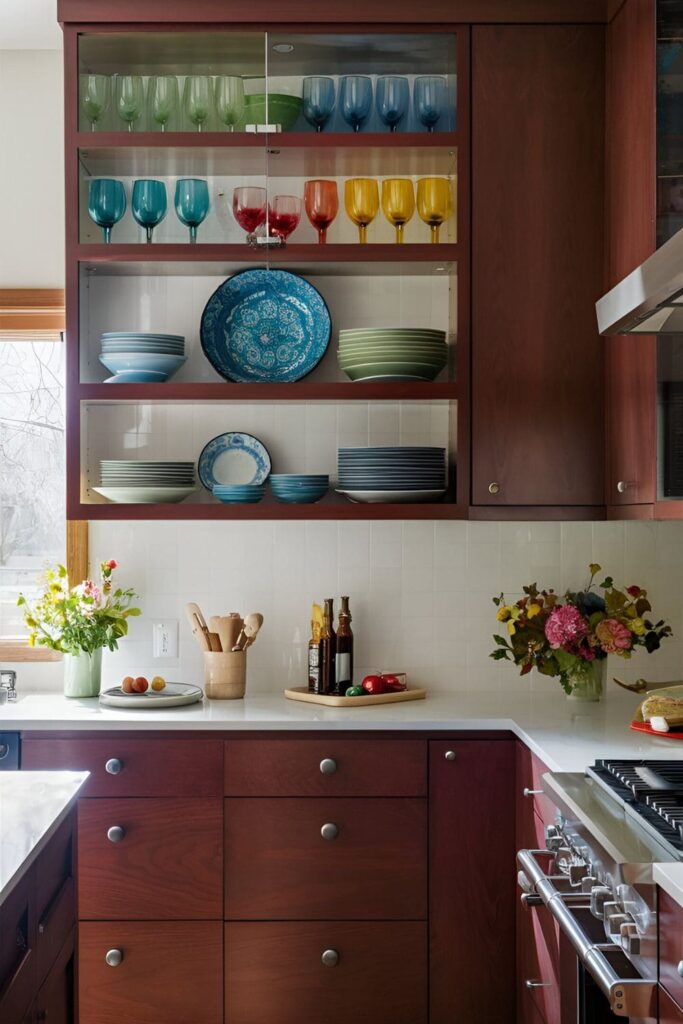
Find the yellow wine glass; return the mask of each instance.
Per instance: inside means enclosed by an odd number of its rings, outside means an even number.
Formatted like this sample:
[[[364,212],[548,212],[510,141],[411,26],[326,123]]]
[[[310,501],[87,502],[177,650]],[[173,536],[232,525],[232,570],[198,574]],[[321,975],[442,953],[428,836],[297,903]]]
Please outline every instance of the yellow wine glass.
[[[415,208],[414,186],[411,179],[393,178],[382,181],[382,188],[381,199],[383,212],[388,221],[396,227],[396,243],[401,245],[404,241],[404,227],[413,216]]]
[[[379,191],[376,179],[356,178],[345,181],[345,209],[348,216],[359,228],[359,242],[363,244],[367,243],[367,228],[377,214],[379,207]]]
[[[417,183],[417,207],[420,218],[430,227],[431,233],[430,242],[439,243],[439,230],[442,223],[451,215],[453,206],[450,181],[446,178],[430,177],[419,179]]]

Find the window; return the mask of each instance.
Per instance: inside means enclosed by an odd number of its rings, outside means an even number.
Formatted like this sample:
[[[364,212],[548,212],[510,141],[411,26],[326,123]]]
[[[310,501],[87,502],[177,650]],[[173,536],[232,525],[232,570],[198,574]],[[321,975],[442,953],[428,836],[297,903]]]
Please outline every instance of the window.
[[[37,579],[43,566],[66,559],[66,532],[64,464],[65,386],[64,347],[61,334],[64,314],[62,292],[0,291],[0,658],[7,660],[28,657],[45,660],[55,656],[43,649],[32,651],[27,648],[25,627],[16,602],[19,591],[35,592]]]

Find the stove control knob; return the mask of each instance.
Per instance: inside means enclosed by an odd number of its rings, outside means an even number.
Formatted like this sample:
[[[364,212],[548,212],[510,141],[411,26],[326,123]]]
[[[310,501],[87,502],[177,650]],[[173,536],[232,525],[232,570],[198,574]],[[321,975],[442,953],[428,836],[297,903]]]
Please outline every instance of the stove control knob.
[[[619,911],[613,911],[609,914],[605,910],[604,926],[607,937],[611,938],[614,936],[620,937],[622,925],[627,925],[632,923],[627,915]]]
[[[620,940],[622,948],[628,953],[632,955],[640,955],[640,938],[637,927],[634,923],[622,923],[620,929]]]
[[[588,868],[586,864],[582,863],[571,863],[568,870],[569,880],[572,885],[579,885],[588,872]]]
[[[590,892],[590,908],[593,915],[597,918],[603,919],[605,903],[612,895],[611,891],[607,886],[595,885]]]
[[[544,831],[545,836],[546,840],[560,835],[557,825],[551,824],[545,826]]]
[[[581,891],[585,893],[591,893],[594,887],[595,887],[600,883],[597,877],[587,873],[581,880]]]
[[[546,846],[549,851],[555,852],[561,849],[564,841],[561,835],[552,835],[546,838]]]

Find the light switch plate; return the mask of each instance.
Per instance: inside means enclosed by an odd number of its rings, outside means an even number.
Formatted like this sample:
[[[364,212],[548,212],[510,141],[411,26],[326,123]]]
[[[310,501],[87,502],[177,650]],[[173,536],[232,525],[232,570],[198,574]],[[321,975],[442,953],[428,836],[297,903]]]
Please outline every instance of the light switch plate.
[[[152,623],[153,634],[153,657],[158,658],[173,659],[178,657],[178,620],[172,619],[158,620]]]

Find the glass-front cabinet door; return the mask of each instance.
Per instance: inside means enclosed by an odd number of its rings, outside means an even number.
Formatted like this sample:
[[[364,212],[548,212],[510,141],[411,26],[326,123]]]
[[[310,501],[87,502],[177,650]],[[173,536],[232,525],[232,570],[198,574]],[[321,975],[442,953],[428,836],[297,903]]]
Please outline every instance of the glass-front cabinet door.
[[[459,160],[466,169],[468,139],[458,116],[458,55],[467,51],[457,32],[183,30],[90,32],[78,34],[76,122],[69,218],[78,302],[70,305],[71,375],[80,403],[79,504],[103,515],[119,500],[102,486],[102,476],[131,479],[130,461],[196,463],[210,440],[227,433],[254,435],[269,454],[273,473],[329,474],[330,489],[319,508],[349,508],[337,487],[341,447],[413,447],[403,472],[387,474],[391,486],[410,477],[415,503],[432,502],[437,519],[464,502],[465,471],[458,491],[458,424],[464,452],[468,339],[457,327],[468,323],[468,269],[461,259],[469,198],[459,182]],[[216,504],[216,497],[201,479],[195,492],[182,500],[190,516]],[[435,451],[445,451],[444,486],[436,486]],[[130,506],[136,494],[129,488],[121,503]]]

